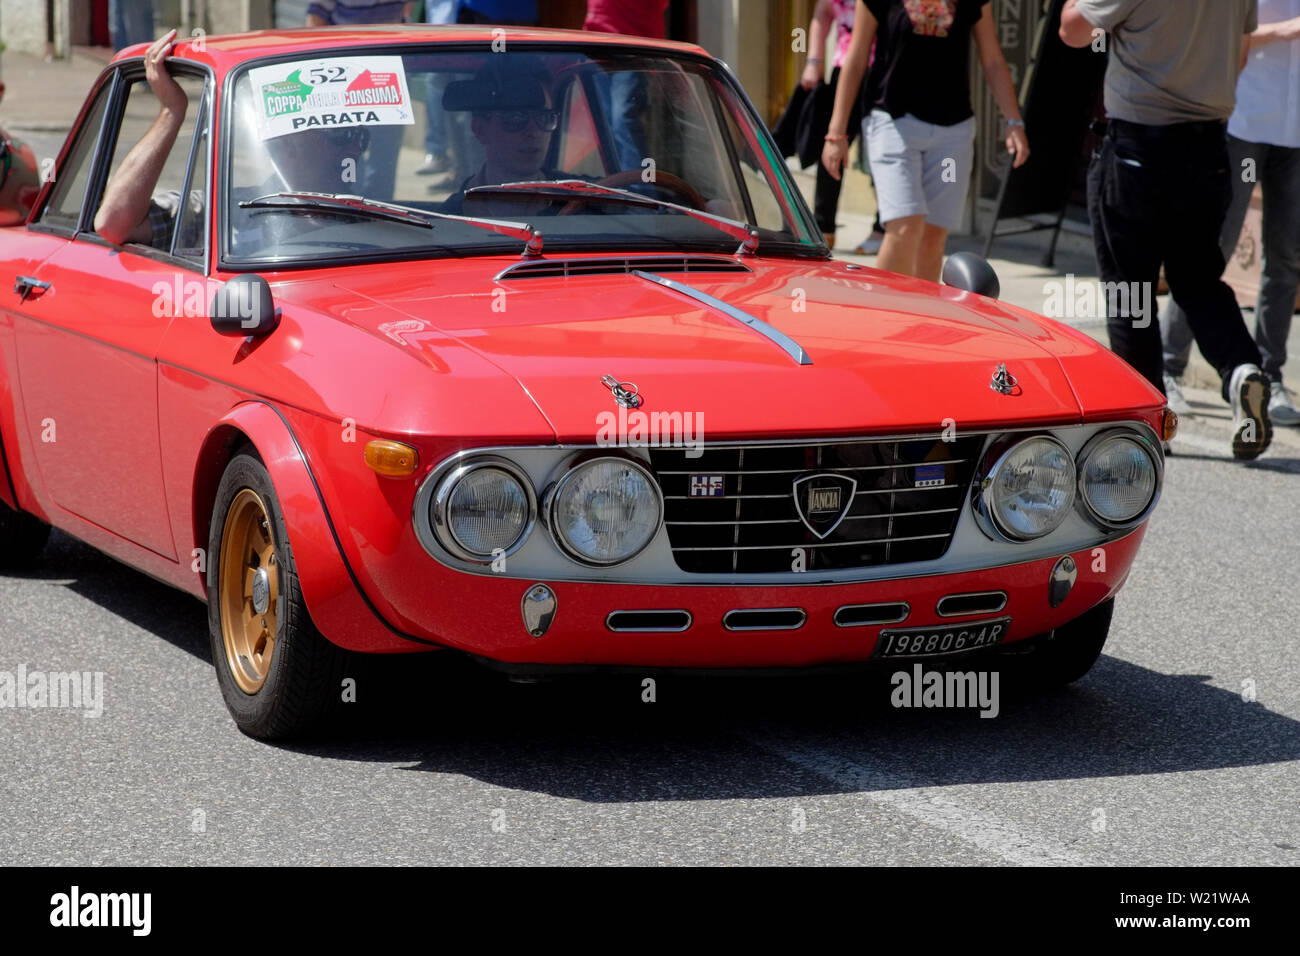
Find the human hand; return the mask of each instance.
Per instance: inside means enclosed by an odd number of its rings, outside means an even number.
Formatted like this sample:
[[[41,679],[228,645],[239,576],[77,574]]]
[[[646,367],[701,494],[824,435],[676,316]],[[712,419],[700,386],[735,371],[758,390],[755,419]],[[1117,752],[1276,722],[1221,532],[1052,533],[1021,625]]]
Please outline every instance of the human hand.
[[[805,67],[800,80],[800,84],[803,89],[810,91],[816,87],[818,82],[822,79],[822,74],[821,63],[810,60]]]
[[[842,172],[847,162],[848,147],[846,139],[828,140],[824,144],[822,159],[822,163],[832,177],[839,181],[842,177]]]
[[[188,106],[188,97],[166,68],[164,60],[171,52],[177,33],[174,28],[153,43],[145,53],[146,78],[152,90],[160,102],[162,110],[170,113],[178,119],[184,116]]]
[[[1012,168],[1017,168],[1023,165],[1029,157],[1030,151],[1026,131],[1022,124],[1009,127],[1006,140],[1007,151],[1013,155]]]

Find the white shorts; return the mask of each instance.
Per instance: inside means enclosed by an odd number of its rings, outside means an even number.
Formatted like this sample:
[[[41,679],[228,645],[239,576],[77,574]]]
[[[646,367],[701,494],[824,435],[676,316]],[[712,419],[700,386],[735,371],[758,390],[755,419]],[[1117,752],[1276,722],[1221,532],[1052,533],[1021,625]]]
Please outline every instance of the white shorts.
[[[875,109],[862,120],[863,139],[867,146],[869,163],[877,194],[880,221],[884,223],[911,216],[924,215],[927,223],[950,230],[960,226],[971,180],[974,155],[975,117],[950,126],[927,123],[910,114],[895,119],[883,110]]]

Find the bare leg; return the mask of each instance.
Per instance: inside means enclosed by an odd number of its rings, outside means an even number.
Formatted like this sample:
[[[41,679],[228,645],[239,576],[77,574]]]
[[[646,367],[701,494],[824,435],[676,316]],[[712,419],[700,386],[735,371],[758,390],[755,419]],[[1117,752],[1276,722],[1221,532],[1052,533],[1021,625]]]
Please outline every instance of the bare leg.
[[[925,228],[924,215],[916,215],[893,220],[884,224],[885,235],[876,263],[878,268],[906,275],[917,276],[918,258]]]
[[[922,278],[938,282],[940,277],[948,230],[931,224],[925,224],[917,260],[917,275]]]

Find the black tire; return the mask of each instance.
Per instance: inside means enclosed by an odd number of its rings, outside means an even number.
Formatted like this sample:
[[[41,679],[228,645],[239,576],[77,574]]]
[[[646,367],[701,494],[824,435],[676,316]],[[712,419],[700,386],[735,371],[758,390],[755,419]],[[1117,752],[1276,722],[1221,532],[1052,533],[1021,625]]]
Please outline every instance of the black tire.
[[[1037,646],[1034,651],[1015,663],[1023,682],[1041,689],[1059,688],[1077,681],[1088,673],[1099,658],[1107,639],[1115,600],[1111,598],[1057,629]]]
[[[52,531],[49,525],[30,514],[12,509],[0,501],[0,570],[26,570],[36,565]]]
[[[223,698],[239,729],[249,736],[269,740],[301,736],[322,728],[342,697],[342,682],[351,655],[323,637],[313,624],[299,588],[295,564],[278,499],[266,468],[250,449],[236,455],[227,466],[216,495],[208,542],[207,583],[210,637],[213,659]],[[232,670],[223,631],[221,581],[223,539],[231,506],[245,488],[254,492],[265,506],[274,553],[274,564],[278,569],[278,596],[275,602],[275,645],[260,688],[251,694],[242,688]]]

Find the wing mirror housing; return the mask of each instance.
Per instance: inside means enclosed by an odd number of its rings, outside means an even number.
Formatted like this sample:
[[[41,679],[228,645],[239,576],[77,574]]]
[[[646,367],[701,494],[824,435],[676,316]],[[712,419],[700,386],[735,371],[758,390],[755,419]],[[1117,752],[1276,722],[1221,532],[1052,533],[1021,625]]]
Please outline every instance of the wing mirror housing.
[[[279,325],[280,313],[275,306],[269,283],[259,275],[251,273],[235,276],[222,285],[214,294],[209,306],[209,318],[214,330],[222,335],[254,338],[269,335]]]
[[[942,270],[942,280],[944,284],[970,292],[996,299],[1000,293],[1000,283],[996,272],[985,259],[975,253],[963,251],[955,253],[948,258]]]

